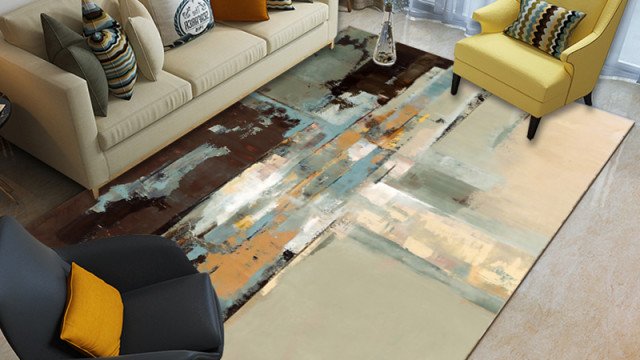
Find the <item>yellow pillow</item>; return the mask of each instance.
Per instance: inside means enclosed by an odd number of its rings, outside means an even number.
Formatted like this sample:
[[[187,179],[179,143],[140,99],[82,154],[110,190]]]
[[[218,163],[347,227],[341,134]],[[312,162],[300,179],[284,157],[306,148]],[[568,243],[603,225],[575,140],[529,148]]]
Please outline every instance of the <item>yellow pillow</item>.
[[[217,21],[260,21],[269,20],[269,16],[267,10],[267,4],[266,0],[211,0],[211,4],[216,22]]]
[[[118,356],[120,352],[120,338],[122,330],[124,309],[121,296],[119,291],[91,273],[81,267],[74,262],[68,279],[68,290],[66,307],[63,320],[60,338],[88,356],[101,357]]]

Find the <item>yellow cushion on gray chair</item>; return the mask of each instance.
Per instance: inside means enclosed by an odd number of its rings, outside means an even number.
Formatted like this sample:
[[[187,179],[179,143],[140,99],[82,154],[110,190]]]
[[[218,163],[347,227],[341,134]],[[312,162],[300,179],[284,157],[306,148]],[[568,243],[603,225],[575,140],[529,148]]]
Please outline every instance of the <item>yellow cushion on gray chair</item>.
[[[93,357],[103,357],[118,356],[120,352],[120,339],[122,331],[123,317],[124,310],[121,295],[119,291],[95,275],[73,262],[68,280],[67,299],[60,338],[68,343],[81,352]]]

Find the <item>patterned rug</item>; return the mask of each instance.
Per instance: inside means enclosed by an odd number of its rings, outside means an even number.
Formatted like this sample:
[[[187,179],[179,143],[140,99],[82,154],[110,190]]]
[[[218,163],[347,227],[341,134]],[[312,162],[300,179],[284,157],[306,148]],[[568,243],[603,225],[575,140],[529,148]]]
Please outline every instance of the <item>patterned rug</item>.
[[[632,126],[632,122],[580,105],[572,105],[545,120],[534,143],[525,139],[527,116],[477,88],[464,83],[456,97],[449,95],[452,61],[399,44],[397,66],[382,69],[370,61],[376,36],[353,28],[341,32],[334,50],[324,49],[110,184],[97,202],[82,193],[29,227],[40,240],[54,247],[122,233],[160,233],[177,241],[201,271],[209,273],[229,317],[312,242],[341,234],[387,253],[392,258],[411,262],[421,276],[447,286],[461,303],[487,311],[494,319]]]

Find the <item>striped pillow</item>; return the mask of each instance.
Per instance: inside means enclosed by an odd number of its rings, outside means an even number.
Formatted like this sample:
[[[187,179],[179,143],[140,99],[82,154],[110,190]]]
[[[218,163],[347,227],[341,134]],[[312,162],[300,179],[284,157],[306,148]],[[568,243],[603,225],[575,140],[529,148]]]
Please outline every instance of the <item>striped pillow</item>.
[[[267,0],[267,7],[268,9],[277,10],[295,10],[295,9],[292,3],[292,0]]]
[[[120,27],[119,23],[105,12],[91,0],[82,0],[83,22],[83,32],[88,45],[94,53],[100,62],[105,72],[110,92],[116,97],[127,100],[131,99],[133,92],[133,88],[137,79],[137,67],[135,55],[124,32]]]
[[[513,38],[529,44],[559,59],[561,54],[568,44],[568,38],[573,30],[586,15],[585,13],[579,11],[569,10],[553,5],[541,0],[522,0],[521,2],[519,15],[515,22],[504,30],[505,34]]]

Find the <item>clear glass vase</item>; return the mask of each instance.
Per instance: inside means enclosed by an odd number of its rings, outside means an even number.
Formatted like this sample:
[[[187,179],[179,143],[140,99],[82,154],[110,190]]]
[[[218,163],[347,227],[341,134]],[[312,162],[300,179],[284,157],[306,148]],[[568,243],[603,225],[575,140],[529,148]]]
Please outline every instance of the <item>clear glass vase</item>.
[[[393,10],[393,4],[390,2],[386,2],[383,17],[382,27],[375,49],[373,57],[374,64],[375,63],[382,66],[391,66],[395,64],[397,57],[395,43],[393,36],[393,26],[392,22]]]

